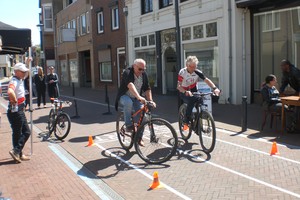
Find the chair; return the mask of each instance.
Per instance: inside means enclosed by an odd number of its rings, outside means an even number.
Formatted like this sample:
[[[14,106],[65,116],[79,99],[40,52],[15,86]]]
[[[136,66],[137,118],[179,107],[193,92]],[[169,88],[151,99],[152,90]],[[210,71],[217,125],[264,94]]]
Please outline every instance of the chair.
[[[266,123],[268,117],[270,114],[271,119],[270,120],[270,128],[272,128],[273,120],[275,116],[275,124],[277,128],[277,118],[281,119],[281,113],[280,113],[273,111],[263,110],[262,123],[261,127],[261,131],[262,131]]]

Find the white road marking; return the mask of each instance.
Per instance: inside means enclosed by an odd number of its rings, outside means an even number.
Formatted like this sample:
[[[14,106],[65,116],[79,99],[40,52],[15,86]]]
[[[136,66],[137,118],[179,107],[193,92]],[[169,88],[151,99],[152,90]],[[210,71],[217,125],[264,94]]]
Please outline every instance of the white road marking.
[[[221,142],[234,146],[245,149],[259,153],[270,156],[270,153],[264,152],[259,150],[244,146],[230,142],[225,141],[223,140],[217,139],[217,141]],[[275,157],[279,159],[291,162],[296,164],[300,164],[300,162],[296,160],[291,159],[277,155],[273,155],[273,157]],[[261,142],[269,143],[270,145],[273,143],[265,139],[261,138],[255,138],[255,140],[257,140]],[[236,134],[235,132],[231,132],[226,130],[218,129],[216,130],[218,131],[231,134]],[[276,144],[279,146],[285,147],[287,145],[280,144]],[[245,135],[238,135],[241,137],[248,137]],[[298,146],[294,146],[295,148],[300,149],[300,147]]]
[[[104,151],[122,162],[126,164],[130,167],[137,171],[151,180],[154,178],[143,170],[134,165],[120,157],[108,150],[104,147],[99,144],[95,143],[96,145],[97,146]],[[160,182],[163,186],[165,188],[176,195],[184,199],[188,200],[192,199],[190,198],[176,190],[171,187],[160,181]]]
[[[298,194],[280,187],[274,185],[260,180],[242,173],[236,171],[212,162],[210,161],[208,161],[199,157],[194,156],[188,153],[187,152],[187,151],[178,150],[179,152],[189,156],[195,159],[200,160],[213,166],[224,170],[242,177],[248,179],[266,186],[280,191],[296,197],[299,198],[300,198],[300,194]]]

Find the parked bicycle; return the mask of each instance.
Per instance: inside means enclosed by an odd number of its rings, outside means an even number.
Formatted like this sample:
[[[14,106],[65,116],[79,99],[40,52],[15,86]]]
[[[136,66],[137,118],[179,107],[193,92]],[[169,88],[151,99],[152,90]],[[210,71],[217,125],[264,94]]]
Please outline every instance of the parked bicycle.
[[[202,147],[204,152],[208,153],[212,152],[215,146],[216,140],[216,132],[215,123],[213,117],[209,111],[207,109],[207,105],[204,104],[204,101],[207,96],[208,95],[212,95],[213,93],[212,92],[206,93],[200,93],[196,92],[198,93],[193,93],[194,96],[198,97],[198,99],[195,104],[194,107],[191,118],[190,124],[188,129],[184,130],[184,122],[183,124],[185,114],[186,112],[187,104],[184,103],[180,106],[179,111],[179,127],[180,133],[183,139],[187,141],[191,136],[193,130],[199,137],[200,143]]]
[[[70,106],[72,103],[68,101],[63,101],[56,98],[52,98],[50,99],[54,101],[53,106],[50,111],[49,114],[48,119],[49,117],[47,129],[49,130],[48,136],[49,138],[54,131],[54,133],[55,137],[59,140],[64,140],[62,139],[66,138],[70,131],[71,125],[71,120],[68,114],[63,111],[63,104],[66,104]]]
[[[132,115],[132,121],[137,114],[141,113],[138,123],[133,125],[135,126],[133,133],[126,132],[126,128],[124,120],[124,116],[122,111],[119,111],[118,116],[116,123],[116,129],[118,138],[121,146],[126,150],[130,150],[134,144],[137,153],[141,159],[150,164],[159,164],[167,161],[175,154],[178,142],[178,138],[175,130],[169,122],[163,119],[159,118],[152,118],[151,111],[153,107],[151,101],[146,101],[143,107],[134,113]],[[144,146],[140,146],[140,140],[143,139]]]

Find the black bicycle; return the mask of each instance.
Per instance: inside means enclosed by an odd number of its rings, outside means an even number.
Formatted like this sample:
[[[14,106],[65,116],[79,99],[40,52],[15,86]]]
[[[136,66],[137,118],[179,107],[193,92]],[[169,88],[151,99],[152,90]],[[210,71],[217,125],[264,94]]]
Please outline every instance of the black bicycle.
[[[49,113],[48,120],[48,124],[47,128],[49,131],[48,136],[47,134],[48,139],[54,131],[54,133],[55,137],[59,140],[64,140],[62,139],[66,138],[70,131],[71,125],[71,120],[68,114],[63,111],[63,104],[66,104],[71,105],[72,103],[68,101],[63,101],[56,98],[54,98],[50,99],[54,101],[53,106],[50,111]]]
[[[175,130],[169,122],[163,119],[159,118],[152,118],[151,111],[153,107],[151,101],[146,101],[143,107],[139,110],[132,114],[132,120],[137,114],[141,113],[138,123],[134,124],[134,128],[133,132],[126,132],[126,128],[124,120],[124,115],[122,111],[119,111],[118,116],[116,123],[116,129],[118,138],[121,145],[125,150],[130,150],[134,144],[137,153],[141,159],[150,164],[159,164],[167,161],[175,154],[178,143],[178,138]],[[144,145],[141,145],[141,140],[143,140]]]
[[[202,146],[203,151],[207,153],[211,153],[215,147],[216,139],[216,132],[215,123],[213,117],[209,111],[207,109],[207,105],[204,104],[204,101],[207,96],[207,95],[211,95],[214,93],[210,92],[208,93],[194,93],[192,94],[198,98],[198,99],[194,106],[195,113],[193,110],[191,117],[190,118],[190,122],[188,128],[184,126],[183,120],[186,112],[187,104],[184,103],[180,106],[179,111],[179,127],[180,133],[183,139],[187,141],[191,136],[193,130],[199,137],[201,146]]]

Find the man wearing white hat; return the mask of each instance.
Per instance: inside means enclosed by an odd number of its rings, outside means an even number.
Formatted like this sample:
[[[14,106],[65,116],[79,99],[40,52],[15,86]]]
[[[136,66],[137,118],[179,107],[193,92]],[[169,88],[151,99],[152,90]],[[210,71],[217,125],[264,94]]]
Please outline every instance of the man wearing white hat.
[[[8,92],[9,102],[7,116],[12,128],[12,137],[13,149],[9,153],[12,157],[15,160],[19,163],[22,161],[31,159],[23,154],[22,155],[22,151],[26,142],[30,136],[30,131],[24,111],[25,109],[25,97],[24,80],[28,73],[29,69],[22,63],[17,63],[14,67],[14,74],[15,74],[9,84],[7,94]],[[30,62],[31,58],[26,61]]]

